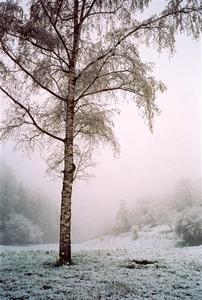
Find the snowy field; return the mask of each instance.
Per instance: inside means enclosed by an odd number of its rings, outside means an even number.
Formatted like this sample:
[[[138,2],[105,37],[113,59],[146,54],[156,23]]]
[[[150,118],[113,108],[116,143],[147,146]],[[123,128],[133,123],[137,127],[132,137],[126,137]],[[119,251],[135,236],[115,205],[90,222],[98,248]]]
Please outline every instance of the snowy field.
[[[160,226],[148,231],[141,232],[138,239],[133,241],[129,233],[118,237],[108,236],[102,238],[79,244],[73,246],[73,265],[69,266],[56,266],[55,264],[57,257],[57,245],[38,245],[30,247],[11,247],[1,246],[1,257],[0,300],[17,299],[51,300],[76,299],[83,300],[112,299],[116,300],[125,299],[193,299],[198,300],[202,299],[202,246],[194,247],[175,247],[176,241],[172,238],[171,234],[167,232],[168,228],[164,226]]]

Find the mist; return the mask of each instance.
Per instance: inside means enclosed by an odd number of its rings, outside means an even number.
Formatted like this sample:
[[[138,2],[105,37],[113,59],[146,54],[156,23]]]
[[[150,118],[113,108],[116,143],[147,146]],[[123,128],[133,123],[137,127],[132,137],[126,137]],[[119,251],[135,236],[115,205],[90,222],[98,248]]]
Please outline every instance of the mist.
[[[121,148],[119,157],[114,157],[111,149],[104,146],[97,150],[94,156],[94,160],[98,164],[90,171],[95,175],[91,180],[75,182],[73,198],[73,223],[76,239],[88,239],[100,235],[106,228],[112,224],[115,217],[121,201],[124,200],[129,206],[139,199],[149,198],[154,199],[165,199],[181,179],[189,179],[195,182],[201,180],[201,68],[201,43],[197,43],[189,38],[181,35],[177,40],[176,53],[171,59],[167,53],[157,54],[152,48],[142,49],[142,56],[145,61],[155,62],[154,73],[155,77],[162,81],[167,87],[167,91],[158,95],[158,105],[161,111],[160,115],[155,117],[153,134],[150,132],[134,103],[131,102],[130,98],[122,100],[117,106],[121,113],[114,118],[114,129]],[[38,152],[32,153],[29,158],[26,152],[22,153],[19,149],[15,149],[12,141],[1,146],[1,155],[4,161],[11,167],[19,181],[26,186],[40,191],[48,195],[51,201],[60,205],[61,183],[59,179],[51,178],[45,175],[46,165]]]

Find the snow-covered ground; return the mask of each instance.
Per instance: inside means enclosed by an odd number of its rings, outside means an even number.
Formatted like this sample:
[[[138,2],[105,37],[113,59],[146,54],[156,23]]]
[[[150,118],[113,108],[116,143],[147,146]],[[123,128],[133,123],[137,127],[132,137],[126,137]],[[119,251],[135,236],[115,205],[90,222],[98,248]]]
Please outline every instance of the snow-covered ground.
[[[193,299],[198,300],[202,299],[202,246],[194,247],[175,247],[176,242],[165,226],[161,226],[139,233],[139,238],[133,242],[130,234],[125,234],[117,237],[107,236],[101,239],[97,239],[83,243],[73,245],[73,265],[69,266],[55,266],[58,245],[39,245],[27,247],[1,247],[1,256],[0,299],[24,299],[45,300],[49,299],[56,300],[70,299],[75,300],[119,299],[152,299],[156,300],[165,299]]]

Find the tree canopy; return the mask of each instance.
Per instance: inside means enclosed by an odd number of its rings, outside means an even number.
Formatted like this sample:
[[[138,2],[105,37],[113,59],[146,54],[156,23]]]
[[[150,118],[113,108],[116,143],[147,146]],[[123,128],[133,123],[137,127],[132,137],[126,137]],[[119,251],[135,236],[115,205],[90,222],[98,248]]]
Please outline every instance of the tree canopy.
[[[68,93],[68,81],[71,75],[71,61],[72,53],[76,53],[77,57],[74,80],[75,85],[74,92],[75,122],[74,127],[76,164],[83,170],[89,163],[89,147],[92,151],[92,144],[99,141],[110,142],[113,148],[117,150],[115,138],[112,131],[113,125],[111,118],[114,111],[108,107],[111,98],[119,91],[123,94],[130,93],[151,129],[154,115],[159,110],[155,102],[157,90],[165,90],[163,83],[155,79],[152,75],[152,66],[142,61],[139,49],[140,44],[150,44],[159,50],[168,49],[173,53],[175,46],[175,35],[182,32],[198,39],[201,31],[201,1],[192,0],[186,1],[173,0],[165,2],[165,8],[159,13],[144,17],[152,1],[147,0],[143,1],[64,1],[60,0],[54,1],[39,0],[27,2],[28,7],[15,1],[5,1],[0,3],[0,53],[1,57],[0,66],[0,89],[11,101],[11,105],[7,105],[6,113],[0,131],[2,138],[14,137],[20,144],[25,143],[30,148],[43,142],[43,147],[51,142],[53,150],[48,160],[51,169],[56,169],[63,159],[61,153],[62,143],[65,138],[65,103]],[[73,16],[78,12],[77,19]],[[76,33],[79,39],[74,39]]]

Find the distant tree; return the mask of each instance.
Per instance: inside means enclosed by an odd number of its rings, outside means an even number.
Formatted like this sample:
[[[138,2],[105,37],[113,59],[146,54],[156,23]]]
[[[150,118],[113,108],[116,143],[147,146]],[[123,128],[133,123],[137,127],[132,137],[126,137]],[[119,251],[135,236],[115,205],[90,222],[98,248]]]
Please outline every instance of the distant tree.
[[[57,241],[58,233],[58,214],[57,203],[53,204],[47,196],[43,196],[36,192],[30,191],[17,181],[12,171],[6,164],[1,161],[0,170],[0,243],[5,244],[14,242],[20,243],[24,239],[18,237],[25,235],[24,241],[34,243],[34,241],[48,243]],[[22,228],[24,223],[25,227],[24,232]],[[35,234],[38,238],[33,238]],[[9,237],[11,233],[13,237]],[[14,237],[16,233],[16,241]]]
[[[16,199],[15,212],[18,214],[24,214],[22,215],[30,219],[30,213],[32,213],[31,205],[30,192],[27,191],[23,185],[18,183],[18,185],[16,189]]]
[[[4,232],[5,228],[5,224],[9,219],[9,215],[15,212],[15,206],[17,201],[16,192],[17,185],[15,176],[14,175],[10,168],[1,160],[0,163],[0,232]]]
[[[135,225],[133,225],[131,229],[132,237],[133,240],[136,240],[138,238],[138,234],[139,228]]]
[[[180,215],[176,223],[175,227],[175,231],[178,237],[180,238],[183,245],[193,246],[202,245],[202,207],[193,207],[183,211]]]
[[[58,242],[59,228],[59,214],[58,203],[54,201],[54,202],[45,195],[41,194],[38,193],[40,192],[33,192],[32,195],[33,200],[32,203],[32,218],[30,215],[30,218],[34,224],[37,224],[42,230],[44,234],[43,235],[43,242],[48,243]]]
[[[50,243],[58,241],[58,226],[59,222],[58,215],[59,214],[57,202],[53,202],[50,198],[43,194],[40,190],[38,191],[29,190],[20,185],[17,191],[17,195],[18,199],[17,203],[16,212],[21,214],[27,218],[32,222],[40,227],[43,232],[43,243]]]
[[[198,40],[201,29],[201,1],[193,0],[168,0],[161,12],[145,18],[143,13],[152,1],[148,0],[118,0],[114,1],[94,0],[56,0],[52,1],[44,0],[31,0],[28,7],[24,8],[17,2],[9,0],[0,2],[0,53],[1,57],[0,68],[0,89],[10,102],[6,109],[5,119],[1,123],[1,138],[6,139],[11,137],[31,148],[42,143],[43,147],[51,151],[48,161],[51,168],[62,170],[63,178],[60,226],[60,246],[59,255],[61,263],[71,262],[71,209],[72,187],[76,175],[90,165],[93,145],[101,141],[109,143],[116,148],[116,141],[113,134],[111,117],[114,112],[107,106],[113,96],[131,94],[137,106],[141,111],[151,130],[153,116],[159,111],[155,101],[157,91],[165,91],[165,86],[151,75],[151,65],[143,62],[138,50],[139,45],[150,44],[159,50],[168,49],[173,53],[175,46],[175,35],[184,32]]]
[[[129,231],[132,225],[131,224],[130,213],[126,206],[125,202],[123,201],[120,202],[120,207],[118,211],[116,216],[115,225],[113,229],[113,232],[116,234],[124,233]]]
[[[177,183],[176,189],[174,193],[174,197],[172,203],[173,208],[174,208],[179,212],[180,212],[189,207],[193,207],[200,204],[202,195],[201,192],[201,185],[199,186],[197,186],[197,184],[188,179],[184,179]]]
[[[143,222],[142,211],[140,207],[141,206],[136,203],[132,208],[131,210],[131,214],[132,224],[138,228],[138,230],[141,230],[143,226]]]
[[[130,215],[131,213],[131,221],[133,225],[134,225],[140,230],[145,226],[155,226],[159,224],[161,219],[160,217],[162,213],[160,205],[155,201],[151,199],[147,198],[149,199],[138,199],[135,204],[131,210]]]
[[[160,219],[163,225],[164,224],[169,226],[171,231],[174,231],[174,226],[177,218],[179,214],[176,211],[176,210],[170,208],[165,206],[165,204],[163,208],[162,206],[162,211]]]
[[[6,244],[32,244],[41,243],[42,241],[43,234],[39,226],[33,224],[30,220],[23,216],[19,214],[13,214],[9,216],[9,220],[6,222],[5,227],[5,233],[4,242],[6,242]]]

